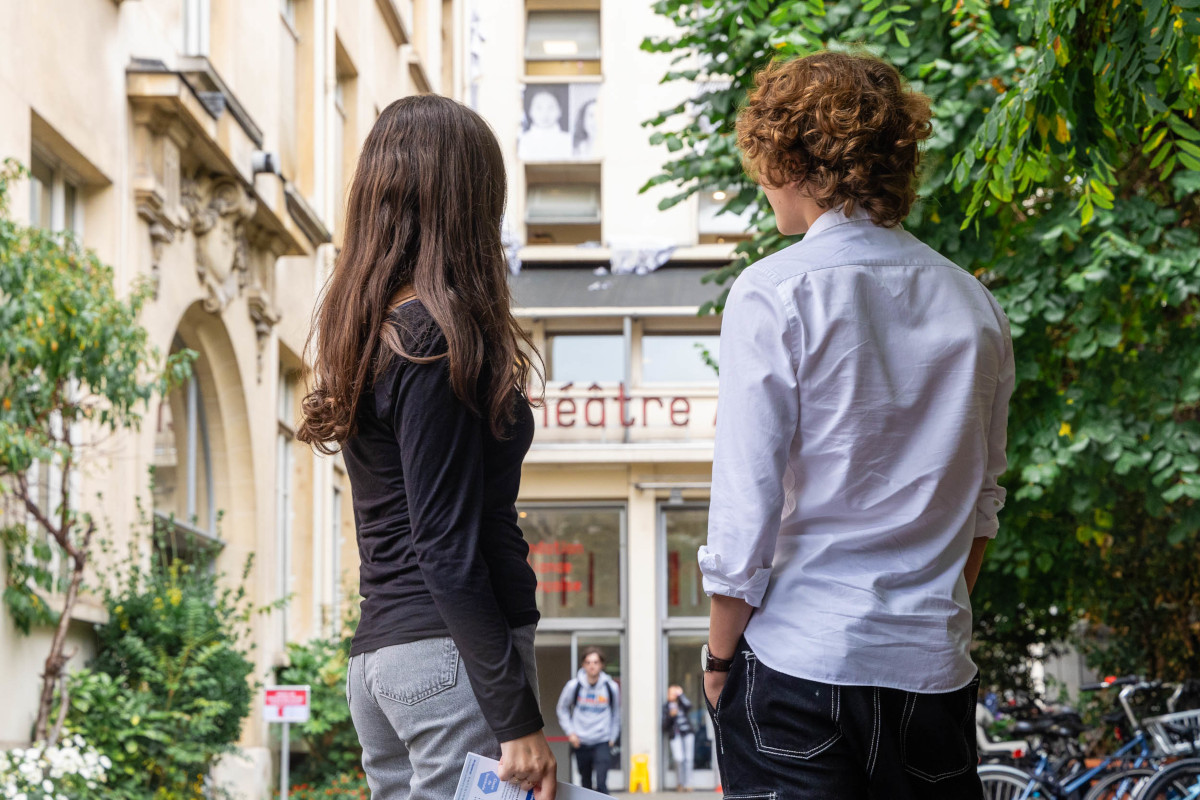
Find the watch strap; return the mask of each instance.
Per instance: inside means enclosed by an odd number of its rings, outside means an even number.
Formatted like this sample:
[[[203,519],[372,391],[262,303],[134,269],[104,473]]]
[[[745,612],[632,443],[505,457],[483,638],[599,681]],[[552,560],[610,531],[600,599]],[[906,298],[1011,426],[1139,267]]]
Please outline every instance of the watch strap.
[[[722,659],[713,655],[706,642],[703,648],[704,662],[704,672],[729,672],[733,664],[733,659]]]

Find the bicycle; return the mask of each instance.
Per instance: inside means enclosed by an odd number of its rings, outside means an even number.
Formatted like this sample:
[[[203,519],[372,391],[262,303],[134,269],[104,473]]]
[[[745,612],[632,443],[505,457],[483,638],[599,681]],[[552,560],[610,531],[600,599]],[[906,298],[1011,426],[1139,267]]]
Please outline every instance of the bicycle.
[[[1121,685],[1118,703],[1124,716],[1132,725],[1134,736],[1120,748],[1092,768],[1085,768],[1080,757],[1070,757],[1056,764],[1047,748],[1041,748],[1037,764],[1032,771],[999,765],[983,765],[978,769],[986,800],[1082,800],[1131,800],[1153,773],[1159,759],[1156,749],[1159,743],[1146,731],[1133,710],[1132,699],[1136,694],[1162,688],[1160,682],[1147,682],[1135,677],[1128,677],[1080,687],[1085,691],[1097,691]]]
[[[1200,750],[1200,709],[1176,711],[1176,702],[1180,695],[1181,687],[1168,703],[1169,714],[1145,719],[1144,725],[1161,751],[1175,756],[1194,754]],[[1200,800],[1200,758],[1186,758],[1164,767],[1145,783],[1137,796],[1137,800]]]

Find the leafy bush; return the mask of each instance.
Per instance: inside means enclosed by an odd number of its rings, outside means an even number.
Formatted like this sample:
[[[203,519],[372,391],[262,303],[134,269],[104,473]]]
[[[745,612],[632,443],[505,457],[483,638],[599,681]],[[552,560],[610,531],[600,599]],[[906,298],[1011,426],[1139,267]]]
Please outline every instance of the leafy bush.
[[[131,558],[116,582],[104,589],[109,621],[97,629],[98,654],[88,668],[70,676],[67,731],[81,734],[113,761],[106,797],[122,800],[186,800],[205,796],[205,781],[214,760],[235,747],[255,689],[248,680],[254,667],[245,654],[250,610],[244,586],[250,567],[249,559],[237,588],[222,587],[221,576],[160,554],[147,568]]]
[[[371,795],[364,773],[360,770],[353,772],[347,772],[336,776],[327,782],[323,782],[293,786],[289,791],[289,800],[327,800],[327,798],[352,798],[356,800],[369,800]]]
[[[278,670],[278,682],[284,685],[311,684],[311,714],[309,722],[291,726],[291,735],[305,743],[308,753],[296,761],[293,773],[297,782],[321,783],[357,769],[361,761],[361,748],[351,718],[345,690],[353,623],[346,633],[340,638],[315,639],[303,644],[293,643],[288,645],[288,665]]]

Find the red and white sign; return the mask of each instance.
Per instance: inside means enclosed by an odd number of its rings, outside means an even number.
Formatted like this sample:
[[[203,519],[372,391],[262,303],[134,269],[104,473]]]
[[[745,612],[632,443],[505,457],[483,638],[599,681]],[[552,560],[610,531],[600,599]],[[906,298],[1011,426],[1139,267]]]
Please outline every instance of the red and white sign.
[[[309,721],[311,693],[309,685],[265,687],[264,696],[264,719],[269,722],[303,723]]]

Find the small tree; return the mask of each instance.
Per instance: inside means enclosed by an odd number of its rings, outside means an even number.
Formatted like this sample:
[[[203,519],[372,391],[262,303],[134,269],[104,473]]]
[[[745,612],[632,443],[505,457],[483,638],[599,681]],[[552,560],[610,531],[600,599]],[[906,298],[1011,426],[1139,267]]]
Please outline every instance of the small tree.
[[[55,740],[59,726],[52,732],[48,723],[56,687],[65,692],[64,667],[70,656],[64,652],[67,630],[89,560],[97,523],[72,494],[72,475],[79,470],[88,450],[106,436],[139,425],[142,410],[156,393],[189,375],[192,352],[171,355],[161,375],[150,375],[146,366],[159,360],[137,318],[149,290],[140,285],[125,299],[116,294],[112,271],[66,233],[56,233],[15,223],[7,214],[7,189],[25,171],[10,159],[0,170],[0,479],[0,487],[15,499],[3,537],[8,575],[3,599],[18,626],[27,633],[34,624],[56,624],[45,666],[33,740]],[[28,479],[33,466],[59,474],[59,488],[53,497]],[[57,573],[48,566],[53,549],[59,550],[70,573]],[[61,607],[54,613],[43,593],[56,589],[63,592]],[[14,517],[31,519],[31,526],[12,521]],[[81,430],[86,430],[90,442],[82,441]]]

